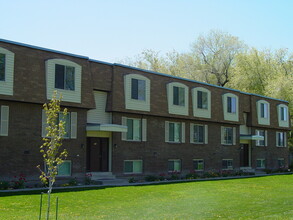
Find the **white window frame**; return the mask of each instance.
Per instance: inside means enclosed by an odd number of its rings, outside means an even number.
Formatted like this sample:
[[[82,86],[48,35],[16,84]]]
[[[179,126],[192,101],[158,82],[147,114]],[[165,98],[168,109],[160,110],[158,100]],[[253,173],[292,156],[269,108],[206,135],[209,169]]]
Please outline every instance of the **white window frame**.
[[[208,125],[200,124],[196,124],[190,123],[190,143],[197,144],[208,144]],[[195,142],[194,138],[195,132],[195,127],[198,126],[202,126],[203,128],[203,141],[201,142]]]
[[[123,141],[136,142],[147,141],[147,119],[143,118],[124,117],[123,117],[122,118],[122,125],[124,126],[128,126],[127,123],[128,119],[133,120],[139,120],[140,130],[140,140],[128,139],[128,129],[127,127],[127,132],[122,132],[121,134],[121,138]]]
[[[236,145],[236,127],[222,126],[221,127],[221,144],[224,145]],[[226,132],[227,134],[226,130],[228,129],[232,129],[232,142],[230,143],[228,143],[228,140],[226,138]]]
[[[239,121],[239,99],[237,95],[230,93],[226,93],[222,95],[222,104],[224,116],[224,120],[231,121]],[[228,98],[231,98],[236,101],[232,103],[235,103],[235,107],[230,107],[236,110],[232,112],[228,112]]]
[[[193,159],[193,169],[196,171],[203,171],[204,169],[204,159]],[[198,169],[198,166],[197,169],[194,165],[194,161],[195,162],[199,163],[197,164],[201,163],[202,165],[202,169]]]
[[[286,147],[287,145],[287,133],[283,131],[277,131],[276,134],[276,146],[279,147]],[[280,135],[282,136],[283,140],[283,144],[280,145],[279,142]]]
[[[185,143],[185,123],[181,122],[167,121],[165,121],[165,142],[170,143]],[[175,130],[175,125],[179,125],[181,129],[179,134],[180,138],[179,136],[179,141],[175,141],[175,133],[173,134],[174,138],[174,141],[171,141],[170,139],[170,135],[169,131],[170,127],[170,124],[174,124],[174,128]]]
[[[233,159],[222,159],[222,170],[233,170]],[[223,168],[223,162],[226,161],[227,161],[228,164],[228,162],[232,164],[232,165],[229,166],[227,163],[227,168]]]
[[[174,172],[181,172],[182,170],[182,163],[181,159],[168,159],[168,171],[169,173]],[[173,165],[174,169],[172,170],[169,169],[169,163],[172,162],[173,162]],[[175,165],[176,161],[178,166],[178,161],[179,163],[180,169],[177,170]]]
[[[264,137],[263,144],[261,144],[262,140],[256,140],[256,146],[267,146],[268,144],[268,139],[267,141],[268,136],[267,134],[267,130],[262,130],[258,129],[257,131],[256,129],[256,135],[261,136],[263,136]],[[263,133],[263,135],[260,134]]]
[[[9,132],[9,106],[4,105],[0,105],[0,136],[8,136]]]
[[[188,86],[178,82],[167,83],[167,90],[168,106],[168,110],[169,114],[185,115],[189,115],[189,90]],[[184,104],[183,106],[179,105],[174,105],[173,101],[174,93],[173,95],[174,87],[184,88]]]
[[[265,169],[266,167],[266,162],[265,158],[258,158],[256,161],[256,168],[259,169]],[[260,161],[261,166],[258,166],[258,161]]]
[[[124,160],[123,163],[123,170],[124,174],[142,174],[143,172],[143,160]],[[132,171],[134,172],[126,172],[125,169],[125,162],[132,162]],[[134,171],[135,166],[134,165],[135,162],[140,162],[140,165],[141,171]]]
[[[14,91],[14,60],[15,56],[14,53],[4,48],[0,47],[0,53],[5,55],[5,65],[4,82],[2,79],[0,82],[0,94],[12,96],[14,94],[13,89]]]
[[[193,111],[193,116],[196,117],[207,118],[211,118],[211,94],[210,90],[207,89],[202,87],[197,87],[192,89],[192,93]],[[199,108],[198,105],[198,94],[199,90],[201,92],[207,93],[207,108]]]
[[[125,104],[125,108],[128,109],[132,110],[145,111],[149,112],[150,110],[150,80],[146,77],[139,74],[126,74],[124,77],[124,90]],[[132,99],[132,79],[141,80],[145,81],[145,100],[136,99]]]
[[[277,104],[278,120],[279,127],[289,127],[289,115],[288,106],[284,104],[279,104],[278,106]],[[282,117],[282,110],[285,118],[283,120]]]
[[[264,100],[259,100],[256,102],[257,112],[258,124],[263,125],[270,125],[270,103]],[[264,116],[266,117],[262,117],[262,107],[261,107],[262,105],[266,106],[265,111]]]

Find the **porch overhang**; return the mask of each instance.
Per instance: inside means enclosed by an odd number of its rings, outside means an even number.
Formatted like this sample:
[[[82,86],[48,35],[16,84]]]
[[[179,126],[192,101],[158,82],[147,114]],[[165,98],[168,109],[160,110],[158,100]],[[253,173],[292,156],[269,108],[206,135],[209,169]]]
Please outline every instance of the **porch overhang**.
[[[255,141],[260,140],[264,140],[264,136],[256,135],[241,135],[240,133],[240,140],[257,140]]]
[[[86,127],[86,130],[89,131],[100,131],[117,132],[127,132],[127,126],[120,125],[116,124],[92,124],[88,123]]]

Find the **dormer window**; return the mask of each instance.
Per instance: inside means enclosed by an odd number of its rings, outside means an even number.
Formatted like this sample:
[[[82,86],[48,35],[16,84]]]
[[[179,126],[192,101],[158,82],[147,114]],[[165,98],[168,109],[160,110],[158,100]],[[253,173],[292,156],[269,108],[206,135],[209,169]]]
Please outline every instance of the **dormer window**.
[[[168,111],[170,114],[187,115],[188,115],[188,87],[185,85],[181,83],[177,82],[167,83],[167,87],[168,107]]]
[[[289,127],[289,119],[288,106],[284,104],[280,104],[277,106],[278,118],[279,126],[282,127]]]
[[[174,105],[183,106],[185,105],[185,89],[181,87],[174,86],[173,89],[173,103]]]
[[[287,121],[287,117],[288,113],[287,111],[287,107],[282,107],[280,108],[281,112],[280,110],[281,114],[281,120],[283,121]]]
[[[236,112],[236,99],[237,98],[233,97],[228,96],[227,99],[227,112],[230,113],[235,114]]]
[[[222,103],[224,116],[224,120],[231,121],[239,121],[239,99],[237,95],[230,93],[226,93],[222,95]]]
[[[208,89],[201,87],[197,87],[192,89],[192,93],[193,111],[193,116],[198,117],[207,118],[211,118],[211,93]]]
[[[268,118],[268,104],[266,103],[262,103],[260,104],[261,110],[260,108],[261,112],[261,117],[264,118]]]
[[[208,93],[203,91],[197,91],[197,107],[200,109],[208,109]]]
[[[0,53],[0,81],[5,81],[5,54]]]
[[[146,81],[144,80],[132,78],[131,81],[131,98],[135,100],[140,100],[145,101],[146,97]]]
[[[270,125],[270,106],[269,102],[268,102],[264,100],[260,100],[256,102],[257,106],[257,110],[258,124],[265,125]]]
[[[70,90],[74,91],[75,89],[75,68],[71,66],[67,66],[58,64],[55,64],[55,88],[59,89]]]

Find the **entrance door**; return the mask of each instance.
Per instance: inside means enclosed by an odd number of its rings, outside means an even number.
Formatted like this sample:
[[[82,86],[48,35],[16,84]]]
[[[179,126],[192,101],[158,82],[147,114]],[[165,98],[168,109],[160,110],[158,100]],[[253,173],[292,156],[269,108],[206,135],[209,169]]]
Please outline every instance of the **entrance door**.
[[[88,138],[87,151],[87,171],[92,172],[108,172],[109,170],[109,139],[107,138]]]
[[[241,149],[240,154],[240,166],[243,167],[249,167],[249,144],[240,144]]]

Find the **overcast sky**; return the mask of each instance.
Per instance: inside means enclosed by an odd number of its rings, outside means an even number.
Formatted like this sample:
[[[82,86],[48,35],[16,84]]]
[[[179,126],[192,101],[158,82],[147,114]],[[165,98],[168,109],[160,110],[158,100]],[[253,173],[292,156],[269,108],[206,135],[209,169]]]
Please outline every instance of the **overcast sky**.
[[[0,0],[0,16],[1,20],[0,31],[0,38],[86,56],[95,59],[108,62],[113,62],[121,60],[127,57],[133,57],[145,49],[152,49],[164,53],[174,49],[180,52],[188,51],[192,42],[201,34],[205,34],[212,29],[218,29],[236,36],[250,46],[260,49],[267,48],[271,49],[288,48],[292,53],[293,43],[293,1],[288,0],[154,0],[48,0]]]

